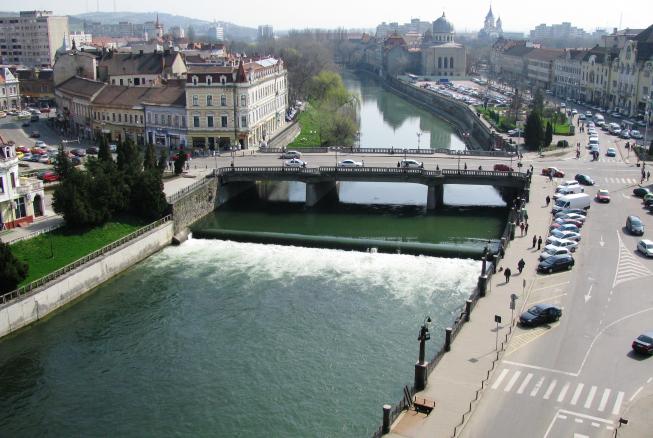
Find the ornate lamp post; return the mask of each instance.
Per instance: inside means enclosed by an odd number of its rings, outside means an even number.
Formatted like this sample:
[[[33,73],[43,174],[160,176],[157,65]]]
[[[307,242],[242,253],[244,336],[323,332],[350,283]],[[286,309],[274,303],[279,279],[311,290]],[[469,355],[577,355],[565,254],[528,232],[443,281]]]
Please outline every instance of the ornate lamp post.
[[[416,391],[420,391],[425,388],[428,376],[428,362],[425,361],[425,342],[430,339],[429,327],[432,321],[430,317],[426,317],[421,327],[417,338],[420,343],[418,361],[415,365],[415,385]]]

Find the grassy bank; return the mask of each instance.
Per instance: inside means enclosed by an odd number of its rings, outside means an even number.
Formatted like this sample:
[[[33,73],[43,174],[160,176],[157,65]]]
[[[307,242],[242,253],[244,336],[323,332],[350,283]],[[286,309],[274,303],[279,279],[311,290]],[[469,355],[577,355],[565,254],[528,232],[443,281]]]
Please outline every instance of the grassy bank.
[[[287,146],[287,148],[296,148],[319,147],[320,143],[318,133],[318,126],[315,117],[315,112],[309,106],[306,110],[301,112],[299,116],[298,122],[301,128],[301,132],[294,141]]]
[[[130,218],[126,218],[110,222],[100,227],[84,230],[74,230],[64,227],[28,240],[21,241],[11,246],[12,253],[20,260],[27,262],[29,266],[28,277],[19,285],[22,286],[44,276],[129,234],[147,224],[142,220]]]
[[[476,111],[483,115],[486,120],[499,132],[506,132],[512,129],[516,129],[515,121],[511,118],[509,118],[504,115],[506,111],[505,109],[491,108],[486,109],[482,106],[475,106]]]

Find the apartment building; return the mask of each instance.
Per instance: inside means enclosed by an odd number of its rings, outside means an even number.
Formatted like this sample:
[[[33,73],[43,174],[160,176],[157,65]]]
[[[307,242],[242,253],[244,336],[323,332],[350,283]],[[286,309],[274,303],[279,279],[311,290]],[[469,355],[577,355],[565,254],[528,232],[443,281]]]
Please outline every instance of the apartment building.
[[[0,16],[0,63],[24,65],[30,67],[49,67],[54,64],[56,51],[64,46],[66,37],[69,33],[68,16],[54,16],[51,11],[21,11],[18,16]]]
[[[0,67],[0,110],[3,110],[19,108],[20,104],[20,89],[18,80],[8,68]]]
[[[0,230],[14,227],[33,222],[34,218],[43,215],[45,206],[42,182],[35,179],[23,178],[19,176],[18,160],[14,146],[5,144],[0,138]]]
[[[553,62],[554,90],[557,97],[563,97],[575,99],[579,99],[581,95],[581,74],[582,68],[581,64],[583,57],[587,54],[587,50],[565,49],[563,55],[556,58]]]

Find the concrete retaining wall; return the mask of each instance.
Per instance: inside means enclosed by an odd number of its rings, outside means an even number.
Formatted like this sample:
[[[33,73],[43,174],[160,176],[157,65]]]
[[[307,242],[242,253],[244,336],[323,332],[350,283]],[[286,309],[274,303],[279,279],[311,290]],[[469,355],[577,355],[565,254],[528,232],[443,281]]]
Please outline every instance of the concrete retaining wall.
[[[139,262],[170,244],[173,234],[173,222],[166,223],[136,239],[56,279],[33,292],[10,303],[0,309],[0,338],[7,335],[40,319],[53,312]]]
[[[215,210],[218,200],[218,178],[210,178],[206,184],[194,190],[175,202],[172,206],[172,210],[174,223],[174,233],[176,234],[186,229],[193,223]]]
[[[285,147],[290,143],[300,134],[301,130],[299,123],[295,120],[288,125],[284,130],[275,135],[268,143],[268,148],[281,148]]]

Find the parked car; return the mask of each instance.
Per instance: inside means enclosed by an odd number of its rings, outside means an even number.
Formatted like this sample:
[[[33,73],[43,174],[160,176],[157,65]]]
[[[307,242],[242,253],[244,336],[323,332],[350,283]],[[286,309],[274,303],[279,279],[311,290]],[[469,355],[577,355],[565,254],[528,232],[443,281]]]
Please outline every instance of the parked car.
[[[280,155],[280,158],[285,159],[300,159],[302,155],[300,152],[292,150],[284,152]]]
[[[115,144],[109,144],[110,153],[111,152],[117,152],[117,145]]]
[[[31,125],[30,121],[26,121],[22,123],[21,126],[22,127],[26,128],[31,126]]]
[[[51,111],[49,107],[42,107],[40,110],[41,113],[49,113]]]
[[[636,130],[631,130],[630,133],[631,138],[636,139],[643,139],[643,136],[640,131]]]
[[[296,158],[294,158],[284,162],[284,166],[289,167],[306,167],[306,162]]]
[[[579,233],[571,231],[564,231],[557,229],[552,229],[554,230],[550,230],[550,236],[551,236],[562,239],[573,240],[579,243],[581,239],[581,235]]]
[[[633,235],[644,235],[644,225],[639,217],[634,215],[627,216],[626,228],[629,233]]]
[[[619,133],[619,137],[623,139],[630,139],[630,131],[628,130],[623,130]]]
[[[87,154],[96,155],[99,153],[99,149],[96,147],[90,147],[86,149]]]
[[[616,157],[616,149],[612,147],[608,148],[607,148],[606,152],[606,156],[609,157]]]
[[[576,174],[575,179],[579,184],[591,186],[595,184],[594,180],[588,175],[582,174]]]
[[[578,221],[582,223],[584,223],[587,217],[583,214],[573,213],[557,213],[554,217],[555,220],[559,219],[572,220]]]
[[[646,331],[638,336],[632,343],[632,348],[635,352],[645,354],[649,354],[649,355],[653,354],[653,331]]]
[[[17,146],[16,149],[17,152],[28,153],[30,152],[30,148],[26,147],[28,146],[21,145],[19,146]]]
[[[46,171],[37,175],[37,177],[45,182],[51,182],[58,181],[60,178],[58,174],[52,171]]]
[[[638,187],[633,190],[633,193],[635,196],[643,198],[646,195],[652,193],[649,188],[643,187]]]
[[[575,241],[567,239],[561,239],[554,236],[547,237],[545,249],[550,246],[554,246],[562,248],[566,248],[573,252],[577,249],[579,243]]]
[[[78,166],[82,164],[82,162],[81,158],[77,157],[72,157],[70,160],[72,165],[74,166]]]
[[[345,159],[347,160],[343,160],[338,163],[338,167],[363,167],[363,163],[361,162],[355,161],[351,159]]]
[[[30,135],[30,137],[35,138],[40,138],[41,135],[39,131],[33,131]]]
[[[77,157],[82,157],[86,156],[86,150],[84,149],[79,148],[71,150],[71,154]]]
[[[39,162],[43,164],[52,164],[52,158],[48,153],[41,155],[39,159]]]
[[[653,241],[647,239],[643,239],[638,242],[637,249],[640,252],[644,255],[648,257],[653,257]]]
[[[494,165],[493,170],[495,171],[510,172],[514,171],[514,169],[508,165],[500,163]]]
[[[520,324],[524,326],[535,326],[558,321],[562,314],[562,310],[557,306],[550,304],[537,304],[528,309],[528,310],[520,315]]]
[[[560,191],[561,189],[566,188],[573,186],[579,186],[579,185],[578,181],[574,180],[569,180],[563,182],[556,187],[556,191]]]
[[[551,272],[562,270],[567,270],[571,269],[574,265],[574,260],[571,254],[563,254],[559,255],[555,255],[547,258],[539,263],[537,268],[538,272],[553,273]]]
[[[423,162],[419,162],[415,160],[409,159],[405,159],[400,161],[400,167],[403,168],[424,168]]]
[[[564,223],[564,224],[553,222],[550,227],[550,230],[557,229],[558,229],[562,231],[573,231],[577,233],[580,233],[580,228],[574,224],[568,223]]]
[[[562,248],[552,245],[547,245],[542,252],[539,257],[539,260],[542,261],[552,256],[557,255],[569,254],[571,253],[570,249],[566,248]]]
[[[47,150],[45,148],[34,146],[36,147],[31,148],[30,153],[33,155],[42,155],[47,154]]]
[[[599,189],[596,195],[596,198],[597,202],[605,203],[609,203],[610,201],[610,195],[608,190],[604,189]]]
[[[565,173],[562,171],[554,167],[549,167],[542,169],[542,175],[549,176],[550,174],[554,177],[560,177],[560,178],[564,177]]]

